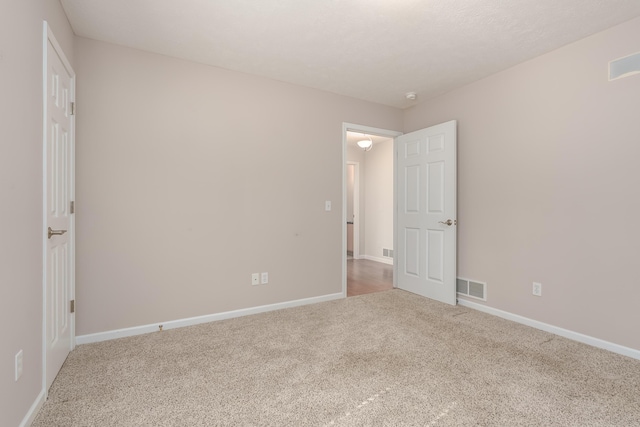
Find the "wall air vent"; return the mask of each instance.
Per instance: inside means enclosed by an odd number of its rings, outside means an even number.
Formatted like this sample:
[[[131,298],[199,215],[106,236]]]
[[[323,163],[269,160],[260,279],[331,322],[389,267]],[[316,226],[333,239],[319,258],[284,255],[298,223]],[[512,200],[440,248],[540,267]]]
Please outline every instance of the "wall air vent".
[[[465,295],[468,295],[468,280],[464,279],[457,278],[457,293]]]
[[[634,54],[621,58],[609,62],[609,79],[610,81],[630,76],[636,74],[640,74],[640,52],[635,54]]]
[[[456,283],[456,289],[458,294],[481,300],[486,301],[486,292],[487,286],[486,282],[481,282],[473,280],[462,278],[457,278]]]

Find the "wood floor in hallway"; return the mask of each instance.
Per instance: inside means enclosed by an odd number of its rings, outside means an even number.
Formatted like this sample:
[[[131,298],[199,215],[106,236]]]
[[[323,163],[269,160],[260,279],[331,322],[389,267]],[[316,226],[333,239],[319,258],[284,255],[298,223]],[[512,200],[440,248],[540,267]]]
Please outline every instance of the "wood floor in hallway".
[[[347,259],[347,297],[388,290],[393,288],[393,266],[378,262],[362,259]]]

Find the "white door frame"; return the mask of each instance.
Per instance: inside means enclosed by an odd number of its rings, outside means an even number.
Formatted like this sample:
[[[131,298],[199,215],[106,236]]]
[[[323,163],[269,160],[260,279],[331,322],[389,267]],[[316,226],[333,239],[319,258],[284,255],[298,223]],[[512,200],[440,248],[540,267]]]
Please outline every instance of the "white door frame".
[[[47,381],[47,283],[47,244],[48,238],[46,230],[48,226],[47,219],[47,179],[48,175],[47,162],[48,108],[47,102],[48,94],[48,55],[49,43],[53,47],[71,77],[70,93],[70,101],[75,103],[75,88],[76,76],[60,45],[48,25],[47,21],[43,21],[43,170],[43,207],[42,242],[43,254],[42,289],[43,295],[42,344],[42,384],[45,400],[48,394]],[[75,301],[75,215],[70,215],[69,234],[70,255],[71,259],[70,274],[70,287],[69,294],[71,299]],[[70,190],[70,200],[75,200],[75,116],[71,115],[71,139]],[[70,325],[71,340],[70,345],[70,352],[75,346],[75,315],[72,315]]]
[[[353,161],[347,161],[346,164],[354,166],[354,185],[353,198],[354,228],[353,226],[354,233],[353,240],[354,238],[353,247],[353,259],[360,259],[360,250],[359,246],[360,240],[360,205],[360,163]]]
[[[390,138],[394,138],[402,134],[402,132],[356,124],[343,122],[342,131],[343,136],[342,147],[342,206],[343,204],[342,214],[342,293],[344,298],[347,294],[347,269],[346,240],[347,236],[346,225],[346,219],[347,211],[346,207],[347,193],[347,173],[346,169],[347,161],[347,131],[382,136]],[[393,285],[396,286],[396,276],[395,267],[397,263],[394,261],[394,270]],[[394,245],[396,240],[396,220],[394,214]],[[396,204],[395,183],[394,184],[394,213]],[[354,256],[356,244],[354,233]],[[394,178],[396,164],[394,159]],[[394,140],[394,154],[395,152],[395,138]]]

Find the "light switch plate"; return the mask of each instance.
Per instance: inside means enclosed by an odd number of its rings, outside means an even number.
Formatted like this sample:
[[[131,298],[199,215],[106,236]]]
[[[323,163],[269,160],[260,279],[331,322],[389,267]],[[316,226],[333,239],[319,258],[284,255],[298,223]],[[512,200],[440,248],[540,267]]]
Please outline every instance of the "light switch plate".
[[[332,207],[331,201],[325,201],[325,211],[331,211]]]

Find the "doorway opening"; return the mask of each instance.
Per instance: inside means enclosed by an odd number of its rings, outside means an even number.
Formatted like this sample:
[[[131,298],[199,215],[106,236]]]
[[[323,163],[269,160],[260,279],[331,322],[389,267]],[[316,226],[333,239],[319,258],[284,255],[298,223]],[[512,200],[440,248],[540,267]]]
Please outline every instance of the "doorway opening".
[[[343,292],[346,297],[390,289],[395,286],[394,271],[394,218],[395,204],[394,175],[394,155],[395,149],[394,138],[402,132],[344,123],[343,129]],[[356,144],[363,139],[372,140],[373,146],[369,149],[365,150]]]

